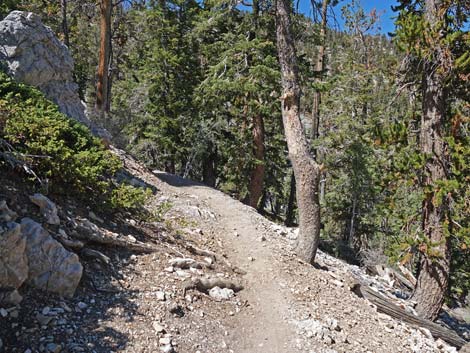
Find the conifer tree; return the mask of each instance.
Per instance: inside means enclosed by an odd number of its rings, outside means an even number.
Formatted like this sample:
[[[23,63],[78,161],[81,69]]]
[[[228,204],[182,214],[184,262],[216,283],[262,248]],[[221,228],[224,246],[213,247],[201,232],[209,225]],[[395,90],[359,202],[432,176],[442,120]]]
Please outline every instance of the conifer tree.
[[[422,104],[419,139],[419,146],[423,162],[419,182],[423,192],[421,237],[417,246],[420,256],[417,284],[413,297],[417,302],[417,310],[420,315],[429,319],[435,319],[439,313],[448,289],[451,270],[451,249],[452,239],[456,236],[455,209],[456,200],[460,199],[462,191],[458,180],[461,170],[452,159],[454,153],[450,133],[451,110],[453,100],[459,98],[459,88],[467,80],[461,71],[468,72],[468,62],[465,52],[468,47],[464,30],[469,13],[468,4],[464,1],[424,0],[426,1],[401,1],[397,9],[401,11],[398,20],[398,44],[407,52],[412,68],[421,78],[421,98]],[[464,228],[459,223],[457,227]]]

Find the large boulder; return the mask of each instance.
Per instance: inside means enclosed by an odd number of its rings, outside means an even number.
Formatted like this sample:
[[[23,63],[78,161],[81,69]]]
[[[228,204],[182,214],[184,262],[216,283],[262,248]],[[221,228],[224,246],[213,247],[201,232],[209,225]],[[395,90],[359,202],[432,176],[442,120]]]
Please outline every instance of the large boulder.
[[[29,263],[29,270],[27,282],[38,288],[64,296],[68,297],[72,297],[78,285],[82,275],[83,268],[77,255],[68,251],[57,241],[38,223],[28,218],[23,218],[21,224],[21,231],[26,240],[26,253]]]
[[[17,289],[26,281],[28,274],[28,263],[25,251],[26,245],[26,239],[22,236],[21,227],[18,223],[10,222],[3,227],[3,231],[0,235],[0,288],[12,291]]]
[[[28,275],[28,264],[25,251],[26,245],[26,241],[21,232],[21,226],[14,222],[17,216],[16,213],[9,209],[5,199],[0,202],[0,294],[0,303],[15,304],[19,303],[22,299],[17,290],[26,280]]]
[[[96,126],[88,119],[85,113],[85,105],[80,99],[78,93],[78,85],[73,82],[73,61],[68,49],[55,35],[51,29],[43,24],[39,16],[29,12],[13,11],[0,22],[0,61],[6,63],[8,73],[19,82],[25,83],[36,87],[44,93],[46,97],[57,104],[61,112],[78,121],[88,126],[95,135],[109,139],[107,131]]]

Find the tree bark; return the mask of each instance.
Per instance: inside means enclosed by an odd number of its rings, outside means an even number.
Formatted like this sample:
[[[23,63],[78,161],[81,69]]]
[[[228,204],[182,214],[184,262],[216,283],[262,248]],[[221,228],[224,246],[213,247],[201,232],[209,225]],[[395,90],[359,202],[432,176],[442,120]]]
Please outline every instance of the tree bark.
[[[211,187],[216,187],[216,173],[217,153],[214,147],[212,142],[209,141],[208,146],[209,154],[204,157],[202,165],[202,171],[203,183]]]
[[[290,13],[291,9],[289,0],[276,0],[276,28],[277,46],[280,65],[283,93],[281,97],[281,105],[284,129],[290,158],[293,168],[296,181],[296,195],[299,212],[299,235],[296,246],[296,254],[306,262],[313,263],[318,246],[320,230],[320,209],[318,193],[320,174],[320,168],[310,153],[305,132],[300,119],[300,90],[296,54],[291,31]]]
[[[437,181],[446,180],[449,163],[442,131],[445,120],[446,108],[446,90],[444,85],[446,72],[446,59],[443,47],[438,43],[434,49],[433,58],[425,63],[423,75],[423,99],[420,138],[420,149],[427,159],[425,164],[422,185],[425,194],[425,198],[422,205],[422,231],[429,242],[431,248],[428,248],[423,244],[416,289],[412,297],[417,303],[416,310],[421,317],[432,320],[436,319],[442,306],[449,281],[450,260],[449,237],[447,237],[444,222],[450,222],[447,197],[439,205],[434,198],[435,194],[435,186]],[[425,17],[433,33],[437,34],[441,32],[439,28],[444,22],[445,11],[442,11],[443,1],[439,0],[425,0]],[[437,38],[436,43],[440,42],[442,38]],[[429,256],[432,250],[433,257]]]
[[[109,62],[111,47],[111,21],[112,5],[111,0],[101,0],[100,7],[100,12],[101,16],[100,23],[100,41],[99,60],[97,78],[96,107],[100,112],[103,117],[104,114],[108,106],[108,78]]]
[[[295,177],[293,172],[291,173],[290,182],[290,189],[288,203],[286,213],[285,225],[289,227],[293,226],[294,224],[294,219],[295,213],[294,215],[295,207],[295,192],[296,194]]]
[[[256,164],[251,173],[250,179],[249,190],[249,194],[248,205],[254,208],[257,208],[260,199],[262,195],[263,190],[263,186],[265,171],[265,165],[264,161],[265,153],[265,147],[264,143],[265,139],[265,133],[263,117],[260,115],[256,115],[253,119],[253,128],[254,156],[256,160]]]

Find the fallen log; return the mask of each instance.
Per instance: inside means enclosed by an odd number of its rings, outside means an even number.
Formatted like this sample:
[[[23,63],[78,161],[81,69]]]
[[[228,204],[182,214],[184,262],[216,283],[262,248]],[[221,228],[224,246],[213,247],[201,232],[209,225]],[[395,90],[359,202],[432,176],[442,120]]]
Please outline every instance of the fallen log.
[[[110,234],[112,233],[107,234],[95,225],[86,219],[76,219],[75,229],[70,235],[86,243],[94,243],[102,245],[122,247],[135,252],[150,253],[158,251],[157,247],[136,241],[132,241],[116,237]]]
[[[366,299],[376,306],[378,311],[388,315],[394,318],[407,323],[415,327],[423,327],[429,330],[434,338],[439,338],[455,347],[460,348],[467,344],[467,341],[462,338],[456,333],[431,321],[420,318],[412,314],[407,312],[402,308],[386,299],[383,295],[373,290],[368,286],[355,281],[350,287],[355,294]]]

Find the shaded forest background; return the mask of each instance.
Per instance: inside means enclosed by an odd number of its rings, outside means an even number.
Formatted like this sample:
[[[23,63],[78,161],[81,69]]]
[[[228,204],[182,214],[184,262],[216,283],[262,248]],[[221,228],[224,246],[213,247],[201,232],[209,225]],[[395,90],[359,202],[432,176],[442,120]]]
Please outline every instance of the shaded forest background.
[[[95,112],[95,119],[112,133],[114,144],[128,151],[151,167],[200,181],[217,188],[258,209],[262,214],[288,225],[296,225],[295,182],[288,155],[281,117],[281,77],[276,48],[276,33],[272,3],[255,0],[248,11],[227,1],[160,0],[156,1],[115,1],[112,5],[107,80],[102,112]],[[335,30],[333,13],[328,9],[328,26],[324,38],[321,33],[321,2],[312,1],[314,18],[295,13],[293,27],[300,70],[302,121],[310,137],[312,151],[321,166],[320,197],[322,218],[321,247],[353,262],[367,264],[398,262],[414,270],[421,256],[434,247],[422,232],[421,217],[424,195],[420,187],[425,159],[419,148],[422,99],[419,55],[409,56],[413,51],[407,46],[422,28],[408,17],[399,18],[397,35],[391,38],[378,32],[378,13],[364,13],[357,1],[346,2],[338,16],[344,16],[345,28]],[[453,217],[447,219],[452,256],[449,298],[465,298],[470,288],[470,125],[467,88],[459,84],[450,94],[444,131],[451,165],[447,182],[435,185],[436,199],[446,198]],[[100,8],[95,1],[22,1],[8,0],[0,4],[0,18],[13,9],[29,10],[39,14],[69,47],[75,62],[75,79],[80,88],[81,97],[90,107],[95,105],[100,42]],[[456,75],[467,75],[470,59],[462,55],[456,65]],[[323,67],[318,67],[319,49],[323,44],[325,49]],[[318,121],[315,106],[319,92],[321,97]]]

